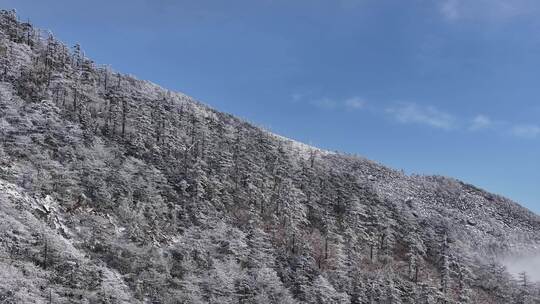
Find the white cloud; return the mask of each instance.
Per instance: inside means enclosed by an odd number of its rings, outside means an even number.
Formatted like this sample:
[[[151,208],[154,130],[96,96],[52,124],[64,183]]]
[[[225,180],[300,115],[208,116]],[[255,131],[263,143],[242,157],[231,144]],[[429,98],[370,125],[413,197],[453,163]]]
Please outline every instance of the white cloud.
[[[455,117],[432,106],[421,106],[414,103],[401,103],[396,106],[387,108],[386,111],[392,118],[401,123],[406,124],[421,124],[436,128],[448,130],[452,129],[456,127],[456,121]]]
[[[344,105],[349,108],[351,109],[355,109],[355,110],[364,108],[366,104],[366,101],[358,97],[354,97],[347,99],[344,101]]]
[[[368,102],[361,97],[355,96],[345,99],[335,99],[326,97],[318,98],[311,98],[309,94],[296,93],[291,95],[293,102],[300,102],[325,110],[356,111],[368,109],[371,114],[378,115],[385,114],[393,120],[402,124],[416,124],[444,130],[457,130],[474,132],[483,130],[488,131],[494,134],[505,135],[511,135],[520,138],[527,138],[529,139],[540,138],[540,125],[536,124],[524,124],[514,123],[507,121],[494,119],[484,114],[479,114],[471,118],[463,118],[441,110],[434,106],[428,105],[423,105],[412,102],[401,102],[385,108],[381,108],[374,104],[367,108]]]
[[[308,97],[303,94],[293,94],[291,95],[293,102],[300,102],[302,101],[322,109],[338,109],[359,110],[364,108],[368,104],[365,100],[359,97],[355,96],[345,99],[335,99],[326,97],[313,99]]]
[[[312,100],[310,103],[320,108],[327,109],[333,109],[337,107],[339,103],[338,102],[338,101],[328,98],[322,98],[320,99]]]
[[[538,1],[534,0],[456,0],[440,0],[439,5],[440,14],[449,21],[466,20],[464,19],[477,21],[482,20],[500,21],[526,15],[530,15],[534,12],[538,11],[539,6]]]
[[[540,126],[532,124],[523,124],[521,125],[517,125],[512,128],[511,133],[516,136],[518,137],[527,138],[536,138],[540,136]]]
[[[480,114],[471,120],[469,127],[469,131],[489,130],[497,133],[501,135],[511,135],[519,138],[530,139],[540,138],[540,125],[536,124],[531,124],[513,123],[508,121],[500,120],[494,120],[489,117],[485,115]]]
[[[474,131],[478,130],[487,129],[492,127],[494,123],[493,122],[488,116],[480,114],[476,116],[476,117],[472,119],[469,129]]]
[[[503,265],[505,265],[510,273],[518,280],[520,273],[526,272],[529,278],[535,281],[540,282],[540,253],[535,253],[537,254],[532,254],[519,256],[509,257],[501,261]]]

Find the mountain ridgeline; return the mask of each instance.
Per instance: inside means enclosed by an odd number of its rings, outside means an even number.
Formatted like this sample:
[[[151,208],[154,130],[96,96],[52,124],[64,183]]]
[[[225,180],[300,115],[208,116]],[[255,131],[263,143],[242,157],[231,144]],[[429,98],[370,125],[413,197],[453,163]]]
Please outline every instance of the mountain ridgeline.
[[[360,157],[320,150],[276,135],[227,114],[221,113],[186,96],[98,65],[85,56],[79,45],[70,48],[51,35],[18,20],[13,10],[0,12],[0,303],[386,303],[540,303],[539,287],[524,273],[513,277],[499,261],[516,254],[533,254],[540,243],[540,217],[512,201],[450,178],[435,176],[409,176]]]

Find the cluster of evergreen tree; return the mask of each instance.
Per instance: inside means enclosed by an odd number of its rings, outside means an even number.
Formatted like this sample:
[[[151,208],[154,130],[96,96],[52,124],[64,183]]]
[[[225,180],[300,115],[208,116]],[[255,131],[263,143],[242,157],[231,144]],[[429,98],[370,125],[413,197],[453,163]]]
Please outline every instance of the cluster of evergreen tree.
[[[519,281],[512,278],[499,263],[483,263],[475,253],[462,248],[476,244],[459,231],[470,228],[477,235],[485,233],[475,221],[459,228],[444,204],[456,209],[469,186],[459,184],[456,191],[437,178],[417,178],[418,193],[430,198],[439,217],[424,216],[405,192],[396,197],[381,194],[381,181],[400,189],[387,181],[409,179],[402,174],[357,157],[326,152],[287,140],[226,114],[214,110],[186,96],[99,66],[86,57],[78,44],[71,48],[27,23],[20,22],[13,11],[0,12],[0,186],[21,192],[26,199],[16,203],[13,194],[0,196],[0,205],[7,220],[0,227],[0,241],[7,245],[0,253],[0,266],[18,282],[0,284],[0,303],[24,303],[29,293],[51,303],[418,303],[540,303],[538,288],[523,275]],[[493,201],[521,221],[518,228],[533,242],[540,240],[538,217],[495,197]],[[14,210],[28,208],[19,220]],[[504,247],[506,238],[493,236]]]

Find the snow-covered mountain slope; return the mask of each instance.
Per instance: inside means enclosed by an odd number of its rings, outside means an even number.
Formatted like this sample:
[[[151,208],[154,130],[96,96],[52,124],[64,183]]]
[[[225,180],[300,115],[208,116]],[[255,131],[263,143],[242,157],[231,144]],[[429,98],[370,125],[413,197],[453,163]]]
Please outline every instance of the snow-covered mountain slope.
[[[213,109],[189,97],[96,65],[77,46],[70,48],[34,27],[18,21],[12,12],[0,12],[0,244],[0,303],[538,303],[538,288],[524,276],[515,281],[498,261],[520,254],[535,255],[540,241],[540,217],[511,201],[450,178],[427,176],[409,176],[359,157],[320,150],[265,131],[232,116]]]

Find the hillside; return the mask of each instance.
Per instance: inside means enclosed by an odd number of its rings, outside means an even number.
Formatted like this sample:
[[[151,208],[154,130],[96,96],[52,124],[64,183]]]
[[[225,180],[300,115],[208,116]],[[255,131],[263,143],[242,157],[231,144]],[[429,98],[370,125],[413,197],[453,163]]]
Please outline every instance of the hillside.
[[[93,63],[78,46],[70,47],[27,23],[20,22],[12,11],[0,13],[0,256],[0,303],[423,303],[540,303],[539,287],[524,274],[515,280],[498,261],[517,254],[535,254],[540,241],[540,217],[514,202],[451,178],[435,176],[409,176],[357,156],[325,151],[288,140],[209,107],[189,97]]]

